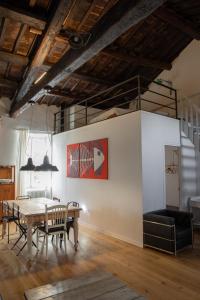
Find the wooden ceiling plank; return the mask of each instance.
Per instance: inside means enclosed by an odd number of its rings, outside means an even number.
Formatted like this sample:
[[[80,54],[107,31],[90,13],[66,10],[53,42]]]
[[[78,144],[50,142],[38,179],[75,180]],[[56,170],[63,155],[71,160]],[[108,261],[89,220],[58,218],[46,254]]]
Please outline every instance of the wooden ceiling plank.
[[[2,61],[11,63],[24,66],[28,64],[29,60],[28,57],[27,57],[20,55],[16,54],[3,51],[0,51],[0,60]]]
[[[102,53],[109,56],[119,60],[125,61],[132,64],[144,66],[158,68],[158,69],[169,70],[172,68],[172,64],[168,63],[154,59],[149,59],[141,56],[137,56],[125,53],[121,51],[115,51],[108,49],[106,49],[102,51]]]
[[[16,81],[10,80],[4,78],[0,78],[0,87],[4,87],[15,90],[18,86],[18,83]]]
[[[37,1],[38,0],[30,0],[29,2],[29,6],[32,7],[34,7],[36,5]]]
[[[173,26],[173,27],[178,29],[182,32],[186,34],[194,39],[200,40],[200,34],[199,30],[195,29],[193,23],[183,18],[175,12],[173,10],[166,8],[159,8],[155,13],[156,16],[161,19],[165,22]]]
[[[22,38],[24,35],[28,27],[28,25],[26,24],[21,24],[21,26],[16,39],[13,47],[13,53],[17,53],[18,48]]]
[[[0,15],[4,17],[9,19],[13,19],[14,21],[19,22],[25,24],[41,30],[45,30],[44,29],[46,25],[46,21],[37,16],[31,14],[26,11],[18,11],[13,8],[3,7],[5,6],[0,5]]]
[[[86,81],[97,84],[101,85],[110,86],[115,84],[115,82],[112,82],[105,79],[94,76],[89,75],[82,72],[78,70],[76,71],[70,75],[70,77],[84,81]],[[42,65],[42,69],[45,73],[46,72],[53,66],[53,64],[49,65],[50,64],[44,64]]]
[[[33,86],[30,90],[21,100],[21,101],[12,106],[10,113],[11,115],[19,113],[21,108],[31,100],[36,101],[45,93],[44,86],[49,85],[54,86],[68,75],[69,76],[75,71],[96,55],[102,50],[114,41],[125,32],[133,26],[137,24],[142,20],[146,18],[154,12],[159,7],[164,4],[167,0],[154,0],[150,1],[146,0],[133,1],[127,0],[119,1],[119,2],[106,13],[97,23],[91,31],[91,37],[86,46],[81,49],[72,49],[67,52],[63,56],[47,73],[40,82]]]
[[[27,93],[31,86],[34,82],[38,73],[39,68],[43,63],[50,49],[52,43],[55,37],[60,30],[65,18],[65,17],[70,5],[70,1],[68,0],[61,0],[53,17],[51,21],[39,47],[32,61],[28,71],[26,75],[26,77],[20,88],[16,97],[16,102],[20,99]]]
[[[2,18],[1,26],[0,41],[0,47],[2,47],[2,44],[4,40],[7,26],[9,22],[10,21],[6,18]]]

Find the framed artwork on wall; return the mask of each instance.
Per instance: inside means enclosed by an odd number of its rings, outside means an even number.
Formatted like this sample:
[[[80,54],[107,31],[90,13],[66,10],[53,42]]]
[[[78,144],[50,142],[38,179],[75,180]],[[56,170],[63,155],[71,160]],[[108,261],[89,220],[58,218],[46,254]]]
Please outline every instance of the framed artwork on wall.
[[[104,179],[108,179],[108,139],[99,139],[101,140],[96,140],[80,144],[80,178]]]
[[[72,145],[67,145],[67,177],[79,178],[80,176],[80,165],[79,161],[80,155],[80,144],[70,144]]]
[[[101,139],[82,143],[67,145],[67,177],[79,178],[102,179],[108,179],[108,138],[103,138],[105,139]]]

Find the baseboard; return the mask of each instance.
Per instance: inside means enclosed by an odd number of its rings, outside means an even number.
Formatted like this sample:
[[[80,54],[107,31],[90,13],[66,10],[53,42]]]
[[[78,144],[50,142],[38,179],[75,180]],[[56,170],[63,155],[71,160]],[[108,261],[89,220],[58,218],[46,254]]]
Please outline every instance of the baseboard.
[[[81,221],[79,221],[80,224],[88,228],[98,232],[112,237],[128,243],[139,247],[142,248],[143,248],[143,243],[141,243],[132,239],[130,239],[128,238],[117,234],[106,230],[104,230],[95,225],[91,224]]]

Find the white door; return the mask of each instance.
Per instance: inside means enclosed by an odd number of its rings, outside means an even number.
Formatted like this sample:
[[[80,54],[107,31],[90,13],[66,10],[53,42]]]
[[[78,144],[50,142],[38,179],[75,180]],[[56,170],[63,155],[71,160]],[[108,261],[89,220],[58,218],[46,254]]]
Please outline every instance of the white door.
[[[179,173],[179,149],[178,147],[170,146],[165,146],[165,172],[166,192],[166,205],[172,207],[179,207],[180,188]]]

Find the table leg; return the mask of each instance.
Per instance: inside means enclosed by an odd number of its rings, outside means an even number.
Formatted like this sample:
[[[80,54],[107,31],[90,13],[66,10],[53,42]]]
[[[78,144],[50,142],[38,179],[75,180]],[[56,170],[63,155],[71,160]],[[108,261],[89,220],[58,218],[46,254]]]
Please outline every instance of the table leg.
[[[4,220],[2,223],[2,239],[3,239],[6,233],[6,224],[7,224]]]
[[[73,224],[74,234],[74,244],[75,250],[77,250],[78,244],[78,218],[76,217],[75,216]]]
[[[32,258],[32,227],[33,223],[32,225],[32,220],[29,220],[28,218],[27,223],[27,241],[28,255],[28,259],[31,260]]]

